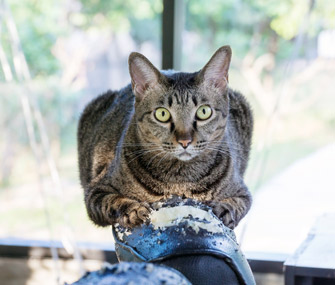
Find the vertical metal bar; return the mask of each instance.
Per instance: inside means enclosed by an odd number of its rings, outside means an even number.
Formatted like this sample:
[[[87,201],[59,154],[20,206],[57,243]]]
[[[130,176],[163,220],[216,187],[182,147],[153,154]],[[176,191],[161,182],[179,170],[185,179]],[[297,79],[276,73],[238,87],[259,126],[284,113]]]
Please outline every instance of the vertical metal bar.
[[[181,61],[182,33],[184,26],[184,0],[163,0],[162,32],[162,69],[173,69],[180,70],[181,66]]]
[[[285,270],[283,271],[285,271],[284,275],[285,285],[294,285],[295,283],[295,268],[292,266],[285,266]]]
[[[162,69],[172,69],[173,67],[173,52],[174,42],[173,44],[174,39],[173,35],[174,31],[173,29],[175,2],[174,0],[163,0],[163,4],[162,27]]]

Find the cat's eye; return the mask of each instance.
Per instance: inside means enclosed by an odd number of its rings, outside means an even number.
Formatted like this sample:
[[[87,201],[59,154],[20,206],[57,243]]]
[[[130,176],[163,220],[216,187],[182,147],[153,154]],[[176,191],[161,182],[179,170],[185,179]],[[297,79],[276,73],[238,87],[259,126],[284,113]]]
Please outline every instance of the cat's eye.
[[[205,120],[209,118],[212,114],[212,110],[210,106],[206,105],[203,105],[198,108],[196,113],[196,117],[201,120]]]
[[[171,116],[169,111],[167,109],[160,107],[155,110],[155,117],[158,121],[163,122],[168,122]]]

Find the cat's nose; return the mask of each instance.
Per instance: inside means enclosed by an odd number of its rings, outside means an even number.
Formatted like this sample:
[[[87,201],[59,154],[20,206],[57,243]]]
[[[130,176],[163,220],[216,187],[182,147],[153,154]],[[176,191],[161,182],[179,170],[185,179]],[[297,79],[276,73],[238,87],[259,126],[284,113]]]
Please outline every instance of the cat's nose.
[[[185,149],[190,145],[191,141],[190,139],[181,139],[177,141],[179,142],[178,143]]]

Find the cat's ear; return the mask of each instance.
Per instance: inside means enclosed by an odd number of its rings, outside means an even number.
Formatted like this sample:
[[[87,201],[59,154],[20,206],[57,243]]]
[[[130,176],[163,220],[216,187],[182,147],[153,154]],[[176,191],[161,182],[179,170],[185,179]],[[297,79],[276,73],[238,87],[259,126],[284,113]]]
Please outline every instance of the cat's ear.
[[[129,57],[128,64],[129,62],[129,72],[130,72],[132,88],[136,98],[136,100],[141,101],[145,97],[146,93],[149,89],[154,89],[158,87],[162,83],[163,79],[163,75],[159,71],[146,57],[141,54],[136,52],[132,52]]]
[[[228,84],[228,75],[229,67],[231,59],[232,52],[230,46],[224,46],[219,48],[212,57],[202,70],[198,73],[198,82],[206,86],[211,86],[218,89],[223,92],[227,88]]]

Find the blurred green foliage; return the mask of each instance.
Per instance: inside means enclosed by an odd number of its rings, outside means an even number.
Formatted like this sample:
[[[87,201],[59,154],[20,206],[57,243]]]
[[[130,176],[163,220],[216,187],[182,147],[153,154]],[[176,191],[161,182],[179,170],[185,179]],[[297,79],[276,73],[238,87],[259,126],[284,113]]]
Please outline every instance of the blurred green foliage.
[[[288,57],[292,46],[292,42],[299,33],[304,20],[308,18],[307,16],[310,10],[309,25],[306,31],[307,37],[314,38],[322,29],[330,29],[335,27],[335,2],[331,1],[297,0],[298,1],[286,0],[281,1],[271,0],[251,0],[237,1],[233,0],[223,1],[218,0],[204,1],[198,1],[186,0],[187,10],[186,29],[197,32],[204,37],[204,43],[208,43],[211,50],[215,50],[217,46],[221,46],[223,42],[233,44],[235,54],[242,58],[248,51],[256,48],[259,55],[268,52],[275,53],[278,58],[284,59]]]
[[[33,0],[11,0],[9,3],[18,29],[21,42],[28,64],[33,76],[47,76],[61,72],[60,67],[57,60],[53,54],[52,49],[58,38],[68,36],[74,31],[79,29],[84,31],[92,28],[99,29],[107,29],[112,33],[130,33],[138,43],[149,40],[160,44],[160,14],[162,10],[162,5],[161,1],[151,0],[115,0],[111,1],[107,0],[100,1],[92,0],[68,1],[63,0],[59,1],[43,0],[39,1]],[[1,33],[1,42],[8,42],[8,37],[5,33]]]
[[[34,75],[47,76],[61,71],[57,60],[52,53],[52,48],[58,38],[69,34],[76,29],[86,30],[94,28],[107,29],[112,33],[130,33],[135,41],[139,43],[150,41],[160,44],[161,32],[160,16],[163,8],[162,1],[152,0],[97,0],[59,1],[43,0],[39,1],[31,0],[11,0],[10,3],[30,69]],[[225,1],[217,0],[206,1],[186,0],[186,14],[185,29],[199,33],[213,51],[224,42],[233,44],[235,53],[241,58],[249,50],[256,46],[259,54],[270,51],[275,52],[277,56],[282,58],[287,56],[291,46],[291,40],[297,36],[300,27],[309,10],[311,10],[310,20],[311,24],[306,32],[311,37],[315,37],[320,30],[334,28],[335,6],[335,1],[293,0],[274,1],[276,0],[247,0],[241,1],[229,0]],[[0,37],[4,42],[4,33]]]
[[[57,60],[52,53],[52,49],[58,37],[65,35],[67,31],[66,25],[60,24],[60,19],[63,11],[62,6],[53,1],[44,0],[40,1],[28,0],[29,1],[11,0],[9,3],[19,34],[23,50],[25,55],[31,72],[33,76],[47,76],[59,72],[59,65]],[[1,33],[5,35],[6,37],[6,33]]]

